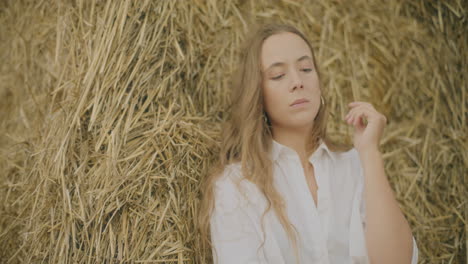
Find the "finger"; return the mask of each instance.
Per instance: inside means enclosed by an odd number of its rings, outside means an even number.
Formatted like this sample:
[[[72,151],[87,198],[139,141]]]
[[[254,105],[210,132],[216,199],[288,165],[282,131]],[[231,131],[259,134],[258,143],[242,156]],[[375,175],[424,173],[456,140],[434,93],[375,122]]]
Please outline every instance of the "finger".
[[[374,109],[374,108],[372,104],[368,102],[359,101],[355,101],[350,103],[349,102],[348,107],[354,108],[352,107],[363,106],[367,106],[372,109]]]
[[[369,109],[369,110],[376,111],[374,107],[373,108],[372,104],[365,102],[354,102],[347,105],[352,109],[354,109],[360,107],[365,107]]]
[[[369,110],[365,109],[363,109],[363,110],[359,115],[357,119],[356,124],[359,127],[364,127],[366,126],[369,115]]]
[[[353,115],[356,115],[356,113],[361,114],[359,120],[361,125],[366,126],[369,122],[382,120],[385,124],[386,122],[386,117],[374,109],[367,106],[364,106],[360,108],[359,113],[356,109],[357,112]],[[355,122],[356,120],[356,116],[354,120]]]
[[[357,108],[352,108],[354,109],[349,110],[347,114],[345,115],[344,120],[349,124],[351,124],[352,117],[353,117],[355,112]]]
[[[365,119],[368,115],[368,109],[364,108],[362,108],[360,109],[355,111],[354,115],[353,113],[352,122],[353,126],[358,127],[364,127],[364,117]]]
[[[350,117],[354,115],[355,112],[360,110],[361,109],[366,109],[371,112],[372,112],[372,110],[368,108],[370,107],[363,105],[361,105],[351,109],[345,117],[344,120],[346,120],[350,118]]]
[[[367,106],[362,106],[354,108],[350,112],[350,114],[347,121],[349,125],[350,124],[351,124],[355,126],[362,126],[366,125],[364,123],[363,117],[364,118],[368,119],[372,112]]]
[[[350,110],[349,115],[355,111],[357,111],[359,109],[366,109],[368,114],[367,118],[370,115],[374,114],[378,114],[378,113],[373,107],[366,104],[364,104],[359,106],[358,106]]]
[[[356,110],[356,109],[360,107],[360,105],[354,105],[348,112],[345,117],[345,118],[351,116],[353,112],[354,113]]]
[[[348,112],[344,117],[344,118],[342,119],[346,121],[353,109],[354,109],[363,105],[364,102],[358,101],[353,101],[355,102],[350,102],[347,106],[351,108]]]
[[[351,111],[350,112],[348,116],[346,121],[347,121],[348,124],[354,125],[355,120],[357,115],[360,110],[360,108],[356,108]]]

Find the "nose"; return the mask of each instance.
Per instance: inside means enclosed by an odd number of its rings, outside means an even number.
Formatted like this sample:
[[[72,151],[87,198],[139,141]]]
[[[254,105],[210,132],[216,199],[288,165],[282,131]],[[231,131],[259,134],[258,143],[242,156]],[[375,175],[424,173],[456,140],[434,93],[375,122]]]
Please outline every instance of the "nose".
[[[292,83],[290,91],[292,92],[293,91],[297,88],[303,88],[303,83],[302,79],[300,75],[297,71],[292,71],[291,75],[292,77]]]

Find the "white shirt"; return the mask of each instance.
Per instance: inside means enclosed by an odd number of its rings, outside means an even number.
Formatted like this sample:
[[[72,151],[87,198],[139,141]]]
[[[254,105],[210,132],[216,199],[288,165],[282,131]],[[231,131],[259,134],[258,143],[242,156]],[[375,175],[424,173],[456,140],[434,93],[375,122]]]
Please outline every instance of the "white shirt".
[[[316,206],[304,175],[303,168],[296,152],[274,140],[270,156],[273,162],[274,185],[285,200],[287,216],[298,232],[300,263],[346,264],[369,263],[364,234],[365,221],[364,184],[364,176],[357,150],[353,147],[349,152],[331,152],[323,141],[315,152],[308,159],[313,164],[318,187],[317,194],[318,206]],[[215,185],[215,207],[210,222],[214,263],[275,263],[295,264],[294,250],[283,227],[271,208],[264,218],[265,238],[265,246],[257,251],[263,240],[261,217],[267,205],[266,199],[252,182],[244,180],[239,183],[240,189],[236,187],[235,181],[242,179],[240,163],[235,163],[227,166]],[[411,264],[417,264],[418,256],[418,248],[413,235],[413,252]]]

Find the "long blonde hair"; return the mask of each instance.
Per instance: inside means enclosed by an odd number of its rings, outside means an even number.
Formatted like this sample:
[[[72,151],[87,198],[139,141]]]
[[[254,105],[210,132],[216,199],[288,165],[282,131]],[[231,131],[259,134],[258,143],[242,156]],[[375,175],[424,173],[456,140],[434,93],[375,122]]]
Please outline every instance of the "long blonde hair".
[[[265,39],[275,34],[286,32],[290,32],[298,35],[305,41],[311,50],[315,68],[320,79],[320,74],[311,44],[308,40],[299,30],[292,26],[284,24],[268,23],[259,26],[250,34],[241,50],[239,65],[232,82],[232,101],[228,109],[230,116],[224,124],[222,131],[222,139],[219,156],[217,163],[202,181],[201,186],[202,198],[197,223],[201,237],[201,243],[202,251],[198,256],[200,263],[206,263],[205,255],[207,249],[213,249],[210,237],[210,220],[214,205],[214,186],[216,181],[221,175],[226,166],[232,163],[240,162],[243,177],[256,185],[268,202],[268,206],[263,214],[262,219],[271,207],[273,209],[294,246],[297,261],[298,257],[297,242],[297,231],[288,219],[283,199],[273,185],[273,162],[268,155],[272,147],[272,135],[269,121],[265,122],[264,115],[266,116],[263,102],[261,62],[260,57],[262,45]],[[333,151],[348,151],[352,146],[332,142],[327,136],[326,131],[328,112],[327,104],[321,104],[314,122],[314,126],[307,140],[306,152],[309,156],[317,149],[320,138]],[[321,88],[321,94],[326,100],[327,90]]]

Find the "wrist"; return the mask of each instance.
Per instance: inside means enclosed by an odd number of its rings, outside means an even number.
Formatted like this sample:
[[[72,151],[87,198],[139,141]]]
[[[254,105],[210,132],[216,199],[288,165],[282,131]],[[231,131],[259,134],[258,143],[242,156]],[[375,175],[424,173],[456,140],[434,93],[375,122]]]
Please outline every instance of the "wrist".
[[[362,159],[366,159],[366,158],[379,156],[382,154],[378,147],[379,146],[374,146],[376,147],[371,147],[364,149],[358,150],[359,155],[361,158]]]

